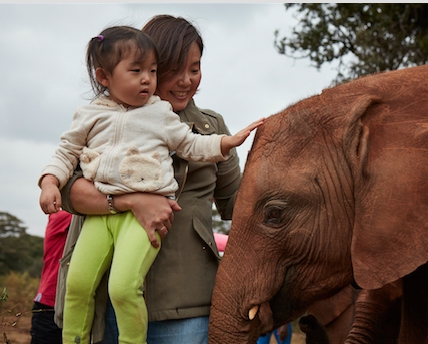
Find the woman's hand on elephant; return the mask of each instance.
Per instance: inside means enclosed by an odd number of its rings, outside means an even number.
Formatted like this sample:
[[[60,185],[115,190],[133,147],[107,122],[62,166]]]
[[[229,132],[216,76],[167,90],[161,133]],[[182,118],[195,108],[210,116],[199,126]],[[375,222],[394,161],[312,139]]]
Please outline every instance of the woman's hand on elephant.
[[[115,196],[115,206],[119,211],[131,210],[138,221],[146,231],[150,241],[155,248],[159,247],[159,243],[155,235],[157,230],[162,240],[164,239],[168,232],[172,224],[174,217],[174,211],[180,211],[181,208],[176,201],[166,198],[165,196],[147,193],[133,193]]]

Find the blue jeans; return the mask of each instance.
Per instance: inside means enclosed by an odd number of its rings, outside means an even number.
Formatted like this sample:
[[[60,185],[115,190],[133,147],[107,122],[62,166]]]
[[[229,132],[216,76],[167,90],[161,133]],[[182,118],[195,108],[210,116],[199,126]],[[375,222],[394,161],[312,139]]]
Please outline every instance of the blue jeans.
[[[149,322],[147,342],[149,344],[208,344],[208,330],[209,316],[204,317],[200,317],[184,319]]]
[[[148,328],[147,343],[150,344],[208,344],[208,330],[209,316],[205,317],[200,317],[184,319],[149,322]],[[107,307],[106,320],[106,327],[103,341],[99,344],[118,344],[118,332],[114,310],[109,300]]]

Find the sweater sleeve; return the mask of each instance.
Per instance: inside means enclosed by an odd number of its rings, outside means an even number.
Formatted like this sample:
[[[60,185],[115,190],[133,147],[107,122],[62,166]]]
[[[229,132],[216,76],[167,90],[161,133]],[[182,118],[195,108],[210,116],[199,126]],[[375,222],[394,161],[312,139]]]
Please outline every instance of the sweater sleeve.
[[[224,134],[219,135],[215,134],[209,135],[203,135],[192,132],[188,125],[180,121],[178,116],[170,110],[165,117],[165,133],[169,148],[172,151],[176,151],[178,156],[186,160],[197,161],[216,162],[228,160],[229,156],[224,156],[221,152],[221,140]]]
[[[80,155],[86,143],[88,128],[89,124],[82,112],[78,110],[73,117],[72,123],[70,129],[62,134],[60,139],[60,143],[49,163],[42,171],[38,184],[39,187],[43,176],[47,174],[53,174],[59,181],[59,188],[62,189],[72,175],[78,163]]]

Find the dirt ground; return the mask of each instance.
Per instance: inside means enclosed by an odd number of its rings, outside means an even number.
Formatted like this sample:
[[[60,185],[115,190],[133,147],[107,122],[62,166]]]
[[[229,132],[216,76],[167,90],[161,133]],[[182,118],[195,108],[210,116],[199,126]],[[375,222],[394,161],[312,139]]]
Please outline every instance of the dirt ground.
[[[0,344],[29,344],[31,340],[30,332],[31,322],[31,316],[24,316],[16,319],[16,325],[12,326],[9,320],[7,323],[2,321],[1,325],[1,331]],[[301,344],[305,343],[305,338],[304,334],[298,333],[293,333],[292,338],[291,344]],[[273,336],[269,344],[277,344]]]
[[[13,324],[13,321],[9,316],[6,322],[5,319],[2,319],[1,326],[1,331],[0,344],[29,344],[31,340],[30,332],[31,322],[31,316],[25,316],[16,318],[16,324]]]

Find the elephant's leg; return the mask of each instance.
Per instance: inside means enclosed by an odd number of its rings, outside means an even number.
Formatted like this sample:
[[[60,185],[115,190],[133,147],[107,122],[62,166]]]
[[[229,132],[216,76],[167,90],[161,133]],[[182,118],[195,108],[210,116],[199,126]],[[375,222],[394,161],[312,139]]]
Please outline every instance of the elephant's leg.
[[[343,311],[341,315],[325,326],[328,336],[330,344],[343,344],[345,341],[352,327],[355,311],[355,304],[350,304],[347,309]]]
[[[428,265],[425,264],[407,276],[403,277],[403,306],[401,328],[399,343],[428,343]]]
[[[401,280],[387,285],[380,289],[374,290],[361,290],[355,305],[355,311],[354,322],[348,337],[344,343],[351,344],[362,343],[366,344],[371,343],[397,343],[400,328],[402,287]]]

